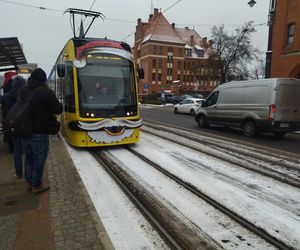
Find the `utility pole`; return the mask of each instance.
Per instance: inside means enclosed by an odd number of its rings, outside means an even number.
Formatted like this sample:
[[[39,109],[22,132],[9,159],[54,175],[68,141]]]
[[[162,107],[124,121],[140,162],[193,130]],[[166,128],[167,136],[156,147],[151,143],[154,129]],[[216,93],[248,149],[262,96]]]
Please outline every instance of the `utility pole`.
[[[275,15],[275,10],[276,0],[270,0],[269,10],[268,19],[269,32],[268,33],[268,45],[266,55],[265,75],[265,78],[270,78],[271,76],[271,72],[272,54],[272,45],[273,27],[273,23]]]

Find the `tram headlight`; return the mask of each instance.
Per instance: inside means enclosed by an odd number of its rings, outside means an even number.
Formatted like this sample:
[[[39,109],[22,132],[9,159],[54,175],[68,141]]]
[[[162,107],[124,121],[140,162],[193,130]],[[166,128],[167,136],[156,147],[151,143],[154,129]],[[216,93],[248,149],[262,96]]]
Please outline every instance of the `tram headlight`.
[[[95,117],[95,114],[93,113],[90,114],[91,117]]]
[[[134,111],[128,111],[127,113],[126,111],[126,116],[132,116],[136,114],[136,112]]]

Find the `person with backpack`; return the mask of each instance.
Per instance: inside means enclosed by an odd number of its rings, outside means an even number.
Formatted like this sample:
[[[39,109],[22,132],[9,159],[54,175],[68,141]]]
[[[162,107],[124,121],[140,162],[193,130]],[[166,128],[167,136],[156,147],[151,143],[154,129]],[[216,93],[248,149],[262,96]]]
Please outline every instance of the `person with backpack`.
[[[7,121],[6,121],[10,115],[12,108],[17,102],[21,102],[23,100],[19,99],[18,101],[18,93],[21,88],[25,86],[26,82],[25,79],[20,76],[17,76],[13,79],[12,84],[12,89],[3,96],[3,103],[7,111],[6,118],[4,122],[4,128],[6,134],[7,132],[8,136],[10,136],[13,146],[14,165],[15,169],[15,173],[16,177],[21,178],[22,178],[23,174],[23,164],[22,160],[23,146],[22,137],[11,133],[8,128],[6,128]]]
[[[56,97],[53,91],[46,86],[46,73],[40,68],[36,68],[31,74],[28,80],[28,86],[30,98],[30,118],[32,126],[32,133],[30,137],[26,139],[25,152],[26,159],[25,170],[25,176],[29,186],[28,191],[30,191],[34,194],[38,194],[50,189],[50,186],[44,185],[43,182],[43,175],[45,163],[48,156],[49,144],[49,134],[54,134],[59,132],[59,124],[56,120],[55,115],[62,113],[62,106]],[[20,94],[24,93],[25,89],[24,88]]]

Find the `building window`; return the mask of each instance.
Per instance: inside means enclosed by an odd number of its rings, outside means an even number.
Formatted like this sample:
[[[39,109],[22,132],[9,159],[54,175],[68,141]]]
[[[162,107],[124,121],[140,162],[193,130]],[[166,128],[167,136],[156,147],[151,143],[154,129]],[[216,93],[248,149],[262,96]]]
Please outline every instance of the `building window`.
[[[155,68],[156,66],[156,60],[154,58],[152,61],[152,68]]]
[[[152,82],[156,82],[156,73],[152,73]]]
[[[159,59],[158,64],[158,68],[161,69],[162,69],[162,61],[163,60]]]
[[[168,50],[168,52],[173,52],[173,48],[171,47],[169,47]]]
[[[161,79],[161,73],[158,73],[158,80],[160,83]]]
[[[192,50],[190,49],[186,49],[185,52],[185,56],[191,56],[192,54]]]
[[[153,54],[157,54],[157,47],[155,46],[153,46]]]
[[[162,55],[163,53],[163,47],[161,46],[159,46],[159,54]]]
[[[295,23],[292,23],[288,25],[288,35],[287,44],[290,45],[294,44],[295,32]]]
[[[204,55],[204,51],[202,50],[196,50],[197,56],[199,57],[203,57]]]

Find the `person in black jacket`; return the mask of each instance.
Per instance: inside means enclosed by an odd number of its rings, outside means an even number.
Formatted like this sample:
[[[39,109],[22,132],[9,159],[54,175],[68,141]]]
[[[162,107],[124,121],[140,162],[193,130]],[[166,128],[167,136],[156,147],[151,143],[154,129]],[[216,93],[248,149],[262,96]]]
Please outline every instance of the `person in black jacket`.
[[[17,101],[18,97],[18,92],[19,92],[21,88],[25,86],[26,82],[21,76],[15,76],[17,77],[13,78],[12,89],[3,96],[3,104],[8,114],[10,110],[14,105]],[[14,136],[9,133],[10,139],[13,145],[14,164],[15,168],[15,174],[18,178],[22,178],[23,172],[22,151],[23,153],[23,141],[21,137]]]
[[[28,87],[30,94],[30,108],[32,127],[32,136],[26,140],[25,154],[26,156],[25,169],[25,176],[29,186],[28,190],[35,194],[41,193],[50,189],[50,186],[43,185],[43,175],[45,163],[48,155],[49,145],[49,136],[55,128],[50,127],[52,126],[56,126],[54,115],[62,113],[62,106],[56,97],[53,91],[46,86],[46,73],[40,68],[36,68],[31,74],[28,80]]]

